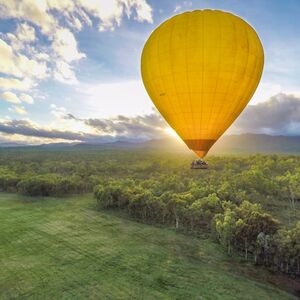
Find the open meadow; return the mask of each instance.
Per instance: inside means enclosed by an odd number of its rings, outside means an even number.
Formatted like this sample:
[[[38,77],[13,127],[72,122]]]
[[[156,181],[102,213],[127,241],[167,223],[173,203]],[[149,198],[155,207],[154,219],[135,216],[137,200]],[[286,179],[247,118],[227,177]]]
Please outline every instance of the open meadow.
[[[282,290],[283,284],[289,283],[260,269],[256,269],[248,265],[241,265],[237,260],[227,257],[219,246],[208,239],[186,236],[168,228],[163,228],[137,223],[119,215],[95,210],[95,201],[91,195],[77,196],[65,198],[42,197],[34,198],[12,194],[0,193],[1,242],[0,299],[156,299],[238,299],[296,299],[296,297]]]

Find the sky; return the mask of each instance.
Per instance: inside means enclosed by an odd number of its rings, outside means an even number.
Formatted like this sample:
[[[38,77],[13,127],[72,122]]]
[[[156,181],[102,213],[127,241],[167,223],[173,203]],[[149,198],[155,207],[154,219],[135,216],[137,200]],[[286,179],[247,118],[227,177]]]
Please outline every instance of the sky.
[[[239,15],[254,27],[263,43],[265,54],[265,66],[260,85],[246,109],[226,133],[238,134],[248,132],[278,135],[300,135],[300,0],[205,0],[181,1],[169,0],[0,0],[0,143],[13,142],[32,144],[59,142],[79,142],[98,143],[117,140],[138,140],[172,136],[172,131],[156,111],[142,84],[140,72],[140,57],[143,46],[152,31],[165,20],[176,14],[197,9],[220,9]]]

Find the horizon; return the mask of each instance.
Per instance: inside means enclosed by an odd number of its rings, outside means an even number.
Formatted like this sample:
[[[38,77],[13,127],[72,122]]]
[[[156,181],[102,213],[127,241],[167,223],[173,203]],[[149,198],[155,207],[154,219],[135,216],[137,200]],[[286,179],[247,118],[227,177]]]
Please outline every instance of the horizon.
[[[273,135],[262,133],[246,133],[236,133],[223,135],[212,148],[209,155],[222,154],[227,153],[237,154],[241,151],[245,153],[267,153],[261,150],[266,144],[266,137],[271,144],[267,145],[268,153],[276,153],[276,151],[292,154],[296,152],[293,148],[293,142],[296,140],[299,144],[300,148],[300,135]],[[58,142],[38,143],[32,144],[15,141],[9,142],[0,142],[0,148],[15,148],[24,147],[28,148],[33,147],[43,147],[47,148],[64,147],[82,146],[103,147],[112,146],[112,149],[118,149],[120,145],[131,148],[132,145],[134,149],[144,145],[150,145],[154,149],[167,148],[166,145],[172,144],[172,151],[183,150],[188,153],[191,152],[183,141],[179,138],[175,138],[172,136],[149,139],[129,139],[127,138],[104,141],[90,142]],[[284,139],[284,143],[277,144],[278,148],[276,150],[272,150],[273,145],[272,142],[283,141],[280,139]],[[257,143],[257,138],[263,138],[259,144],[253,144],[254,139]],[[241,142],[245,142],[244,138],[248,138],[249,145],[241,144]],[[248,152],[247,148],[250,146],[252,147]],[[233,137],[236,140],[232,140]]]

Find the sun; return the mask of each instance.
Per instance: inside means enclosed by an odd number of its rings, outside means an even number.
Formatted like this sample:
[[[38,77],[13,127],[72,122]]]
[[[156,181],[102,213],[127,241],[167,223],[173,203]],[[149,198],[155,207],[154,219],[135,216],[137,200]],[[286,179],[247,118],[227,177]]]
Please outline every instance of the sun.
[[[165,129],[164,129],[168,136],[169,136],[179,141],[181,141],[181,139],[175,131],[170,127],[169,127]]]

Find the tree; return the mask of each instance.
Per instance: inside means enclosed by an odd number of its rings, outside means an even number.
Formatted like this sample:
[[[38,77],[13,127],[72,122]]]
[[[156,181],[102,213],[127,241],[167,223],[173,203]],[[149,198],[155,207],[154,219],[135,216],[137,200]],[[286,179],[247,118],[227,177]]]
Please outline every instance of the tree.
[[[163,201],[164,200],[167,204],[168,209],[172,212],[173,216],[173,219],[175,224],[175,228],[178,229],[179,229],[180,223],[181,218],[183,214],[183,211],[186,205],[186,202],[183,195],[182,197],[182,195],[169,192],[162,194]]]
[[[224,212],[225,213],[220,213],[216,215],[214,219],[215,227],[217,233],[220,241],[222,245],[226,248],[227,248],[227,252],[229,255],[232,253],[232,249],[234,238],[235,229],[236,221],[236,215],[235,211],[229,208],[226,208]]]
[[[196,226],[198,228],[196,229],[204,228],[209,229],[211,225],[212,220],[216,214],[221,212],[222,210],[221,204],[220,200],[216,194],[217,193],[213,193],[208,196],[194,201],[192,204],[187,207],[187,212],[190,223],[190,227],[192,231],[193,231]]]
[[[261,205],[257,204],[253,204],[248,201],[243,201],[240,206],[236,208],[236,214],[238,219],[236,224],[235,237],[235,241],[238,247],[244,249],[245,253],[245,259],[249,258],[248,257],[248,253],[249,249],[254,253],[256,248],[257,242],[257,238],[259,234],[270,235],[274,234],[279,228],[279,222],[270,215],[263,212]]]

